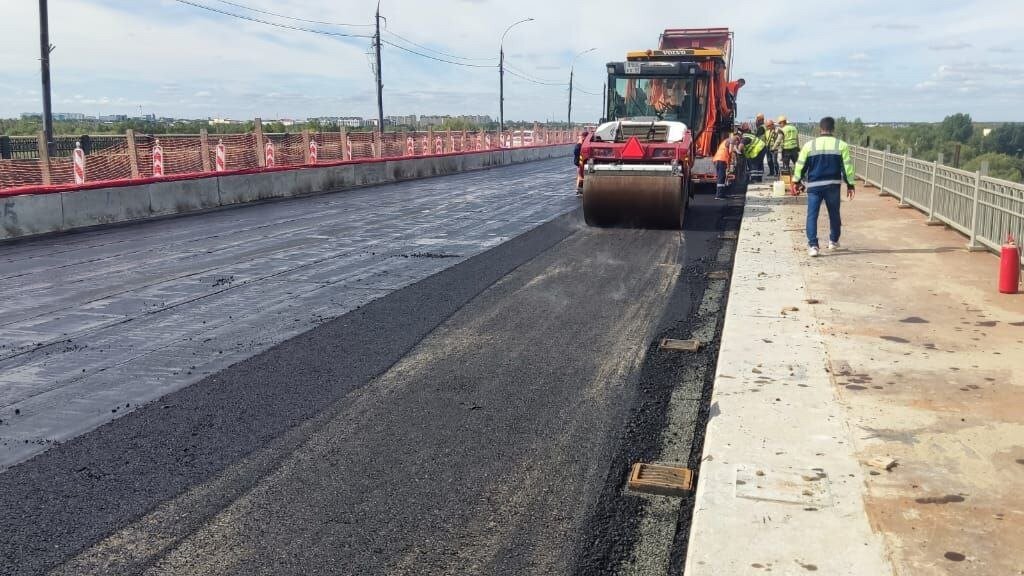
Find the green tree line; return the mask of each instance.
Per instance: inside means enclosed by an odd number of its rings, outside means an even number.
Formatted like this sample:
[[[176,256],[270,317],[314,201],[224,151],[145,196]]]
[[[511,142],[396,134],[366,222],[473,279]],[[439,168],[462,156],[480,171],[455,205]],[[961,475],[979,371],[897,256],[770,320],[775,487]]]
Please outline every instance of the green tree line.
[[[941,123],[917,123],[894,127],[885,125],[868,126],[859,117],[851,121],[844,118],[837,119],[837,136],[852,144],[882,150],[889,146],[893,153],[902,154],[912,151],[913,157],[935,162],[941,152],[944,164],[958,167],[970,171],[978,171],[983,161],[989,163],[989,176],[1024,183],[1024,124],[1016,123],[991,124],[973,122],[969,114],[959,113],[948,116]]]

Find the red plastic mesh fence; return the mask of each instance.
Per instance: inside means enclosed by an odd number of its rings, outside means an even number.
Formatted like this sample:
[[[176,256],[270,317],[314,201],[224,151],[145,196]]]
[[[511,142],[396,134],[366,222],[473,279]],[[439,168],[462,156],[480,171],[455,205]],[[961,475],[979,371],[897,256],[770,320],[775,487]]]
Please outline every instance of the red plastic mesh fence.
[[[413,156],[498,149],[505,143],[514,147],[575,142],[578,131],[508,131],[502,136],[496,132],[439,130],[414,132],[389,132],[381,136],[371,132],[348,132],[334,131],[310,133],[308,138],[318,144],[317,159],[319,164],[350,160],[356,161],[377,158],[401,158],[410,154],[410,139]],[[135,152],[134,165],[139,178],[153,178],[153,150],[158,141],[163,150],[164,176],[196,174],[215,171],[217,164],[217,144],[223,143],[225,171],[260,169],[256,134],[209,135],[206,142],[207,159],[204,164],[202,138],[198,135],[134,135]],[[13,188],[74,185],[74,166],[69,150],[62,148],[59,154],[49,158],[49,183],[45,182],[43,165],[36,150],[35,158],[0,159],[0,190]],[[94,136],[85,159],[85,182],[130,180],[133,176],[133,158],[126,136]],[[301,133],[264,134],[264,143],[273,142],[276,167],[300,166],[306,163],[309,139]]]

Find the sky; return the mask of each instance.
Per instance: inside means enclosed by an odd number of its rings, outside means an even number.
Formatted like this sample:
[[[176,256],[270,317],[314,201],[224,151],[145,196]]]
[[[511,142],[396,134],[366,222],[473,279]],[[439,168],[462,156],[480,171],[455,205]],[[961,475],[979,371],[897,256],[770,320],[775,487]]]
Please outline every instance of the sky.
[[[498,114],[498,54],[500,37],[508,25],[528,17],[535,20],[515,26],[506,36],[505,116],[507,120],[565,120],[567,112],[570,65],[578,52],[597,49],[576,59],[573,121],[594,122],[600,114],[605,62],[623,59],[626,51],[654,47],[663,28],[727,26],[737,34],[732,76],[748,80],[739,98],[741,116],[784,114],[801,121],[828,115],[876,121],[938,121],[948,114],[965,111],[978,121],[1024,121],[1024,48],[1018,40],[1024,13],[1023,0],[849,0],[844,2],[747,0],[708,3],[691,0],[416,0],[381,0],[381,13],[387,18],[384,40],[461,65],[424,58],[390,45],[383,46],[384,115],[427,114]],[[203,10],[176,0],[49,0],[54,112],[171,116],[191,118],[300,118],[323,116],[376,116],[376,104],[369,38],[326,36],[268,26]],[[34,0],[0,0],[0,118],[41,110],[38,3]],[[375,0],[231,0],[236,4],[308,20],[363,25],[346,27],[307,23],[252,12],[219,0],[188,0],[193,3],[289,25],[362,36],[371,35]]]

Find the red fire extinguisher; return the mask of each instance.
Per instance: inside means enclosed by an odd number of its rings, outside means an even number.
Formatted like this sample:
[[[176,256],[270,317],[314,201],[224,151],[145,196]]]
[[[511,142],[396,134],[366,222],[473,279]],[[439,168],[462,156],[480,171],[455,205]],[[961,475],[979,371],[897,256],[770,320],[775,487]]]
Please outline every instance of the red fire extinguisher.
[[[1007,294],[1017,294],[1020,280],[1020,253],[1018,248],[1012,235],[1008,235],[1007,242],[1002,246],[1001,251],[999,283],[999,292]]]

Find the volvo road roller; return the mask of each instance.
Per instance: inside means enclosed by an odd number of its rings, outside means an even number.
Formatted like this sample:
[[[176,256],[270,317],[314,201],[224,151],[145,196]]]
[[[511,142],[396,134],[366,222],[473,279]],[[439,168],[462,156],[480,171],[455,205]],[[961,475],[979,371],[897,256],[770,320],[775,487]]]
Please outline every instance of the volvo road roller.
[[[719,142],[730,133],[734,113],[725,99],[725,85],[728,80],[728,61],[732,35],[727,29],[665,30],[659,49],[627,53],[627,61],[607,63],[608,77],[605,118],[581,145],[581,168],[584,217],[589,225],[679,228],[683,226],[687,205],[696,185],[714,178],[710,158]]]

